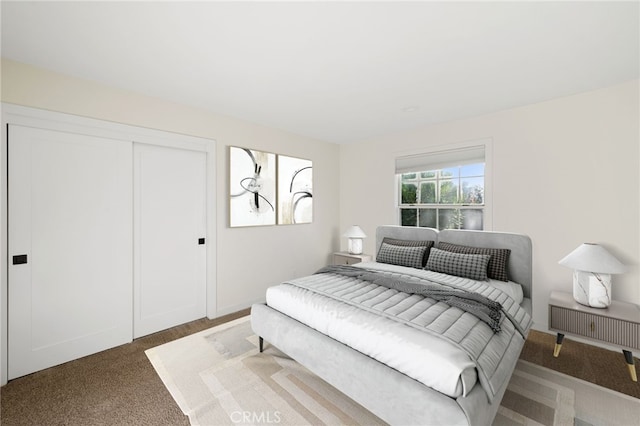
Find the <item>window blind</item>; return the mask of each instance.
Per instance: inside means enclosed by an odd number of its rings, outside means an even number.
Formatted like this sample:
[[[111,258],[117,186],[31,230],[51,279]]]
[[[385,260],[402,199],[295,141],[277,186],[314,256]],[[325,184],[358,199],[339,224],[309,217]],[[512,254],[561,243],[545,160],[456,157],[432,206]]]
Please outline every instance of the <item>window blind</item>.
[[[396,158],[395,164],[396,174],[434,170],[438,170],[461,165],[477,163],[481,163],[485,161],[485,149],[484,145],[424,153]]]

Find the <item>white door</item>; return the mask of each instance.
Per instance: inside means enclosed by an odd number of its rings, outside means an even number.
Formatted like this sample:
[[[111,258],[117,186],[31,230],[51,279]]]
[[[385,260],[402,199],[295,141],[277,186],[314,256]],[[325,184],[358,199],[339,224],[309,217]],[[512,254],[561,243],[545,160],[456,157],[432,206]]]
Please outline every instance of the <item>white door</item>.
[[[206,230],[206,153],[174,148],[155,146],[135,143],[134,149],[134,334],[135,338],[206,316],[206,255],[207,251]]]
[[[132,281],[132,143],[65,132],[8,125],[8,239],[9,259],[8,284],[8,379],[14,378],[131,341]]]

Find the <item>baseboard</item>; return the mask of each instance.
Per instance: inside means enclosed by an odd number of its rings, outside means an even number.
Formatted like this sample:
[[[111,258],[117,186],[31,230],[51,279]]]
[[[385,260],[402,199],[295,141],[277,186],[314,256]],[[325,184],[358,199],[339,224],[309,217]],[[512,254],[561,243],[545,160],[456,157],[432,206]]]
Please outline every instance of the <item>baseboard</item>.
[[[215,318],[208,317],[209,319],[213,319],[238,312],[249,308],[256,303],[265,303],[265,298],[260,298],[247,302],[243,303],[225,307],[218,307]]]

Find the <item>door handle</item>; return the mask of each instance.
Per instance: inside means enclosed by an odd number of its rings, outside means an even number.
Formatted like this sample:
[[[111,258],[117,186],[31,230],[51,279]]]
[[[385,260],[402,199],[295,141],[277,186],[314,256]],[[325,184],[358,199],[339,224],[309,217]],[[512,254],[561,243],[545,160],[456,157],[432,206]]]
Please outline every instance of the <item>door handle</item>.
[[[25,254],[21,254],[23,255],[14,255],[13,258],[13,265],[26,264],[27,264],[27,255]]]
[[[200,245],[204,245],[205,243],[205,238],[199,238],[198,240],[198,244]]]

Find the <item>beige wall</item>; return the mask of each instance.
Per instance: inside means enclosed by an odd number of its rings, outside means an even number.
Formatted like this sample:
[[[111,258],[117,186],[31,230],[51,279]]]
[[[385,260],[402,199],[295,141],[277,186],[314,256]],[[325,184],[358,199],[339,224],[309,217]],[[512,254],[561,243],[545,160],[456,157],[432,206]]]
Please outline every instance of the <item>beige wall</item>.
[[[341,147],[341,170],[340,229],[358,223],[371,238],[365,239],[365,251],[373,254],[375,229],[378,224],[396,223],[394,171],[394,159],[399,153],[436,145],[444,145],[486,138],[492,138],[493,214],[493,230],[529,234],[534,246],[534,319],[538,328],[547,328],[547,296],[552,289],[571,291],[572,272],[556,262],[583,242],[600,242],[630,268],[626,274],[613,276],[613,298],[640,304],[639,247],[639,197],[639,84],[637,80],[621,85],[474,118],[430,126],[414,131]]]
[[[338,204],[339,176],[336,171],[339,160],[339,146],[314,140],[281,131],[218,115],[209,112],[51,72],[2,59],[2,102],[38,108],[126,124],[217,140],[217,314],[221,315],[247,307],[254,301],[263,300],[266,288],[292,277],[311,273],[328,262],[329,254],[338,246]],[[228,228],[228,181],[227,176],[228,146],[239,146],[310,159],[314,166],[314,220],[313,224],[246,228]]]

